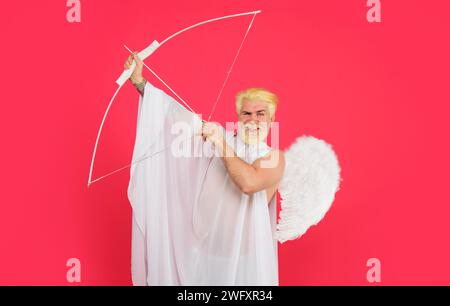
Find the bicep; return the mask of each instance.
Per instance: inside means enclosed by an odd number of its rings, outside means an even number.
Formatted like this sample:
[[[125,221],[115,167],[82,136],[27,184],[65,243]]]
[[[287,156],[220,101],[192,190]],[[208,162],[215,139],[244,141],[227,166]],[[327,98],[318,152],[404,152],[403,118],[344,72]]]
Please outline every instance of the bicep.
[[[252,164],[255,169],[255,185],[258,190],[262,190],[275,185],[280,182],[284,172],[285,162],[285,158],[283,152],[278,150],[274,150],[265,156],[257,160]]]

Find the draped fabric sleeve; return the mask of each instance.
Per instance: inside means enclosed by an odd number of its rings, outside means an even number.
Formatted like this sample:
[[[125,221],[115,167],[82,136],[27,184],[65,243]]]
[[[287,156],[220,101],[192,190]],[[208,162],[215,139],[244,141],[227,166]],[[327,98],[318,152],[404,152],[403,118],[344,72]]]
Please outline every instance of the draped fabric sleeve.
[[[154,285],[179,284],[183,275],[183,255],[192,237],[192,213],[199,190],[210,159],[211,148],[204,144],[200,136],[195,136],[201,128],[202,123],[200,118],[186,109],[171,97],[147,82],[143,95],[139,100],[136,134],[128,192],[128,197],[133,211],[132,230],[132,276],[134,285]]]

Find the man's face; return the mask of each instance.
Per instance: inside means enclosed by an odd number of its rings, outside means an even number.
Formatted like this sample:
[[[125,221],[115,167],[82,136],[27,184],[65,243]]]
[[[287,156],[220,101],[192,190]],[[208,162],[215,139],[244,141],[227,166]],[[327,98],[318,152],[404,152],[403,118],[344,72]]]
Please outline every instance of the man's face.
[[[270,118],[269,107],[268,103],[263,101],[257,100],[244,100],[242,104],[241,110],[239,114],[238,133],[241,137],[244,142],[248,144],[254,144],[260,142],[265,141],[267,137],[269,131],[270,125],[274,118]]]

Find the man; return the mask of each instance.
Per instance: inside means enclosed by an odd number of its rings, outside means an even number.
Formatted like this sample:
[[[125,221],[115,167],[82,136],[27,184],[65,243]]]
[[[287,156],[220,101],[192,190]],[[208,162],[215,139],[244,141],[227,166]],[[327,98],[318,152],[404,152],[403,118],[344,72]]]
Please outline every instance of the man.
[[[133,209],[132,248],[132,276],[134,285],[278,285],[277,241],[274,237],[276,222],[276,193],[283,174],[285,163],[283,152],[271,149],[266,142],[270,124],[274,121],[278,98],[268,91],[261,89],[250,89],[237,94],[236,108],[239,122],[237,134],[224,131],[220,125],[203,121],[195,114],[188,111],[167,95],[147,82],[142,75],[143,62],[134,52],[124,64],[127,70],[135,60],[136,67],[130,79],[140,93],[136,139],[128,191],[128,196]],[[184,132],[184,136],[177,135],[178,127],[187,127],[193,131]],[[183,145],[182,152],[191,154],[179,154],[175,143]]]

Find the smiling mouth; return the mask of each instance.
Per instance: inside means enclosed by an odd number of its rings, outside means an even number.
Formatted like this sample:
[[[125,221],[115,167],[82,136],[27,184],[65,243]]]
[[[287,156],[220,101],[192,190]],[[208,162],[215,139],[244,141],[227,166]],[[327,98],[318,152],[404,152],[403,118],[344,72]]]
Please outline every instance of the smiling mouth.
[[[260,128],[259,127],[257,128],[249,128],[246,130],[250,133],[254,133],[259,132]]]

